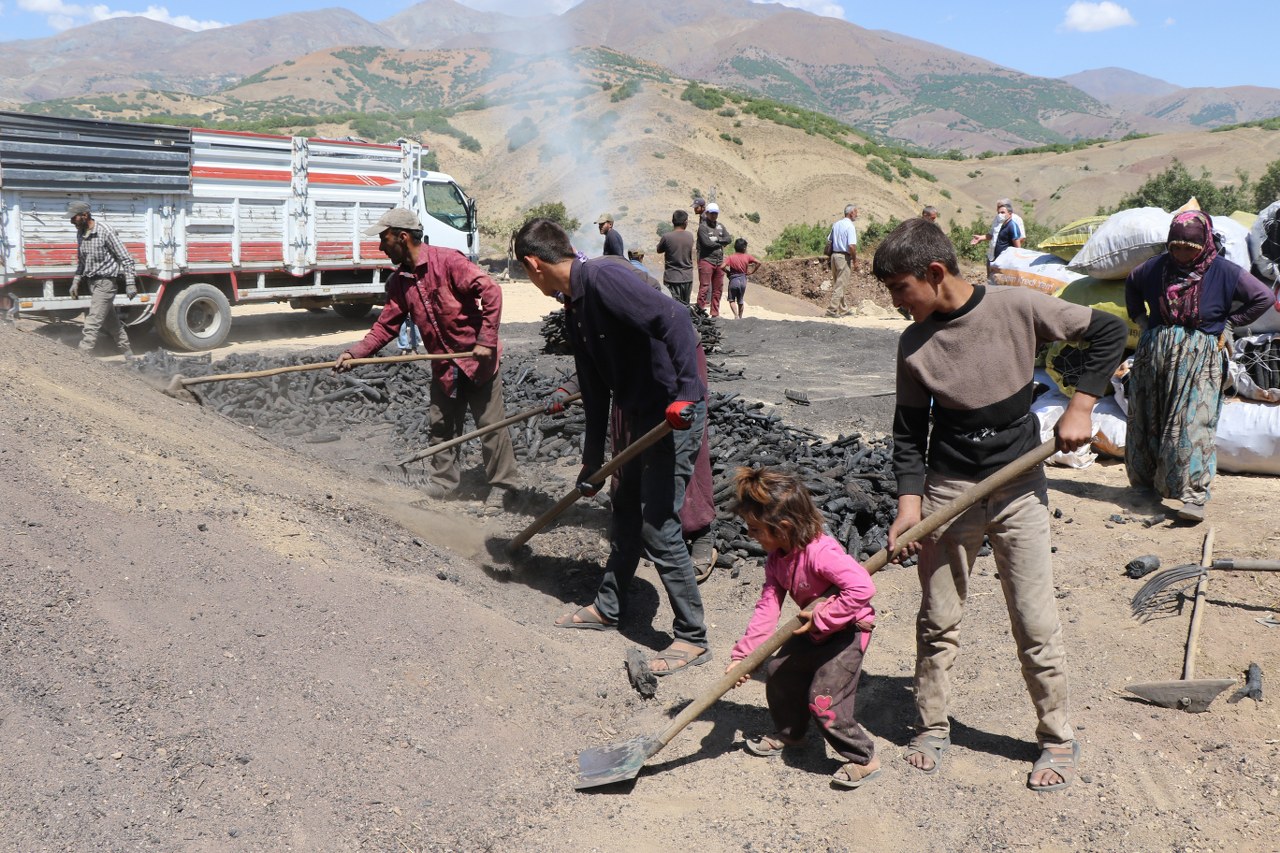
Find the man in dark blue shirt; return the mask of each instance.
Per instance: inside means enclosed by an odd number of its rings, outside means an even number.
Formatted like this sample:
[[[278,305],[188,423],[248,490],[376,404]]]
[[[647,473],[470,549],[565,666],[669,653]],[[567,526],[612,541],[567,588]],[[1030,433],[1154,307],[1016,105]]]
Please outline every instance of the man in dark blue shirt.
[[[692,562],[683,539],[679,514],[706,423],[706,389],[697,369],[698,336],[689,320],[687,307],[650,287],[626,264],[607,257],[579,261],[563,228],[546,218],[527,221],[516,235],[515,251],[531,280],[544,294],[564,301],[568,336],[573,350],[586,416],[582,470],[578,475],[579,489],[591,495],[599,489],[584,482],[602,466],[611,402],[626,413],[630,435],[641,436],[665,420],[674,430],[622,468],[612,505],[611,548],[603,580],[594,602],[556,620],[558,627],[604,630],[617,628],[639,560],[646,554],[654,562],[674,610],[674,642],[649,663],[654,674],[661,676],[709,661],[703,608]]]
[[[626,257],[623,238],[615,228],[612,216],[606,213],[601,215],[596,222],[600,234],[604,236],[603,256],[614,256],[625,259]]]

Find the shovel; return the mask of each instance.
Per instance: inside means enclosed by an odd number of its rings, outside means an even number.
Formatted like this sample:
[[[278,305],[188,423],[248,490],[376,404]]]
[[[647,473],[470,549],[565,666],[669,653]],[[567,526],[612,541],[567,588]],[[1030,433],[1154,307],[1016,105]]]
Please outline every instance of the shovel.
[[[173,375],[163,392],[178,399],[200,402],[199,398],[189,390],[190,386],[206,383],[263,378],[282,374],[327,369],[331,369],[337,365],[336,360],[312,364],[292,365],[256,371],[210,375],[201,377],[187,378],[180,374]],[[349,359],[345,363],[355,366],[371,364],[385,364],[427,360],[444,360],[470,358],[476,357],[473,351],[459,353],[449,353],[437,354],[433,353],[396,356]]]
[[[536,415],[545,413],[546,407],[541,405],[536,407],[532,407],[502,420],[457,437],[431,446],[399,460],[395,464],[402,467],[468,441],[472,439],[525,420]],[[576,393],[564,399],[563,403],[567,404],[581,399],[581,393]]]
[[[574,788],[581,790],[634,779],[647,760],[662,749],[682,730],[716,702],[745,675],[753,671],[782,646],[802,624],[797,616],[778,627],[775,633],[729,670],[707,691],[692,702],[659,734],[638,736],[629,740],[607,746],[585,750],[579,756],[579,776]],[[927,536],[990,494],[1044,461],[1055,452],[1055,441],[1051,439],[976,484],[899,536],[897,542],[899,548]],[[886,549],[882,549],[862,564],[870,574],[875,574],[889,562],[891,556]],[[834,587],[825,594],[837,592]]]
[[[507,541],[499,537],[490,537],[485,543],[491,558],[506,563],[530,539],[582,497],[583,493],[576,487],[536,519],[514,539]],[[591,485],[600,486],[618,469],[646,449],[672,432],[672,427],[664,420],[614,456],[586,481]]]
[[[1222,691],[1235,684],[1234,679],[1194,679],[1195,657],[1197,651],[1209,576],[1206,570],[1214,565],[1212,555],[1215,533],[1214,528],[1210,528],[1205,537],[1202,550],[1201,571],[1195,594],[1185,651],[1182,679],[1174,681],[1154,682],[1127,685],[1126,691],[1161,707],[1184,710],[1190,713],[1201,713],[1207,711],[1210,704]]]

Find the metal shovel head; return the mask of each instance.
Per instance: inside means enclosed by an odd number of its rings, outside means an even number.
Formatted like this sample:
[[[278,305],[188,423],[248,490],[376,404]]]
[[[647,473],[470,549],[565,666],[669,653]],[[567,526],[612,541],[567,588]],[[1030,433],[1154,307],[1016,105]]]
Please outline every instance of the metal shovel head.
[[[660,750],[663,745],[658,737],[643,735],[628,740],[602,747],[585,750],[579,754],[579,777],[574,789],[581,790],[630,780],[635,778],[647,759]]]
[[[1224,690],[1237,684],[1234,679],[1192,679],[1145,683],[1128,685],[1125,690],[1147,701],[1162,707],[1187,711],[1191,713],[1201,713],[1207,711],[1213,700]]]

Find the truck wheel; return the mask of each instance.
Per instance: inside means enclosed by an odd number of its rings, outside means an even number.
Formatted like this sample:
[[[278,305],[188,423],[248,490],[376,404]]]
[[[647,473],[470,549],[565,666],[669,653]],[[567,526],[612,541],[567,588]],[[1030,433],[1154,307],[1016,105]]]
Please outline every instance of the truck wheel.
[[[193,351],[211,349],[221,346],[228,337],[231,325],[230,306],[227,297],[217,288],[207,283],[197,283],[181,289],[163,309],[161,322],[157,324],[157,331],[164,342],[173,349],[181,351]]]
[[[358,320],[366,318],[372,311],[374,307],[372,304],[360,302],[334,302],[332,306],[335,313],[341,317],[351,320]]]

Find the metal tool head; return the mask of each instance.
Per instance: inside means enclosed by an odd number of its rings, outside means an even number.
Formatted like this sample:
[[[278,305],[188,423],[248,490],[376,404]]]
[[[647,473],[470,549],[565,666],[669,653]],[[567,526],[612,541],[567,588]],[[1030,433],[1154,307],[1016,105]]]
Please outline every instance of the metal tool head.
[[[1126,686],[1127,691],[1151,703],[1167,708],[1182,710],[1192,713],[1201,713],[1207,710],[1212,701],[1224,690],[1236,684],[1234,679],[1193,679],[1135,684]]]
[[[1168,605],[1175,604],[1179,593],[1188,586],[1194,585],[1208,570],[1200,564],[1193,563],[1179,566],[1158,572],[1150,578],[1132,599],[1131,606],[1133,616],[1140,618],[1149,618]]]
[[[581,790],[613,784],[634,779],[642,768],[646,760],[660,750],[664,744],[658,737],[644,735],[603,747],[588,749],[579,754],[579,776],[574,789]]]

